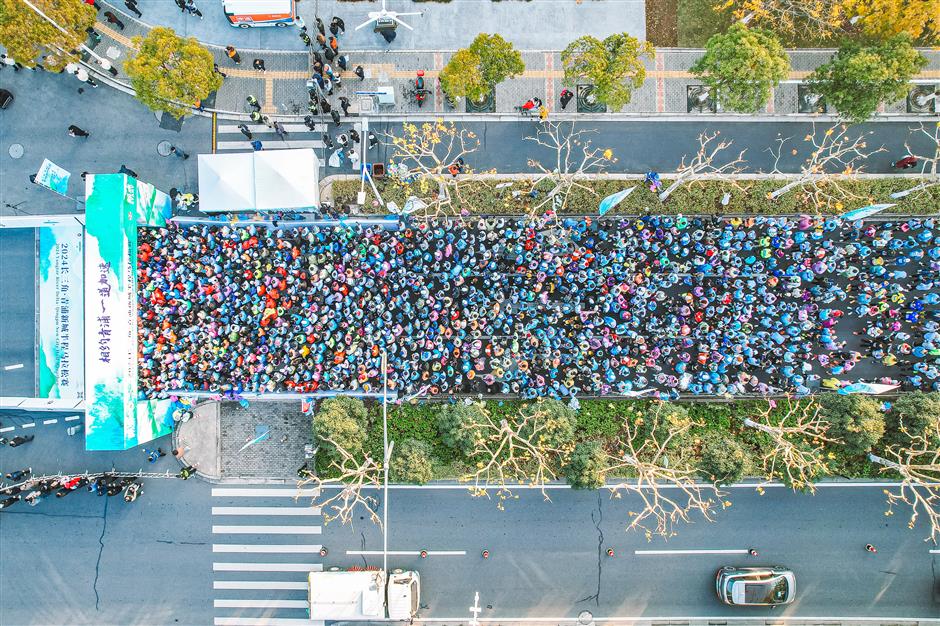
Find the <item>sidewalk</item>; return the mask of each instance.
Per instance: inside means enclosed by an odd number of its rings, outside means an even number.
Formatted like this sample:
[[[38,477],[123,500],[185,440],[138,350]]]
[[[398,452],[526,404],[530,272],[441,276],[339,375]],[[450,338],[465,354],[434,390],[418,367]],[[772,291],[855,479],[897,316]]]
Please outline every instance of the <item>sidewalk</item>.
[[[353,23],[347,19],[347,34],[340,37],[341,51],[350,57],[350,69],[362,64],[366,79],[361,81],[350,71],[342,73],[343,87],[335,92],[333,101],[343,94],[353,102],[352,113],[359,113],[361,96],[355,92],[369,92],[383,86],[392,86],[396,96],[395,107],[369,112],[370,117],[421,113],[459,115],[467,113],[463,104],[455,112],[446,105],[436,78],[451,53],[444,50],[399,50],[388,52],[369,49],[345,49],[361,36],[352,34]],[[221,46],[209,45],[219,66],[228,76],[215,98],[204,103],[204,107],[228,117],[246,115],[245,97],[251,93],[258,98],[266,114],[288,116],[306,114],[307,94],[305,82],[309,75],[310,58],[304,50],[261,50],[239,47],[243,63],[237,67],[227,58]],[[688,89],[699,82],[687,71],[702,52],[688,49],[661,49],[647,67],[647,80],[633,95],[632,101],[621,110],[607,112],[624,116],[689,115],[715,115],[706,108],[703,112],[688,110]],[[579,106],[574,100],[562,114],[557,99],[562,87],[563,74],[560,53],[553,51],[523,51],[526,72],[497,86],[494,107],[473,113],[515,115],[514,108],[533,96],[541,98],[556,117],[576,118]],[[800,111],[800,82],[817,66],[829,59],[833,50],[791,50],[792,71],[787,81],[778,87],[761,117],[771,119],[805,118],[811,115]],[[218,39],[218,18],[226,29],[239,32],[225,24],[224,17],[211,17],[211,13],[222,9],[206,5],[206,19],[179,15],[173,3],[166,0],[140,0],[145,20],[160,17],[181,28],[181,34]],[[102,34],[102,40],[95,52],[111,57],[119,70],[132,36],[145,33],[149,26],[126,16],[123,32],[100,21],[95,28]],[[419,69],[425,70],[429,85],[433,84],[432,96],[422,109],[402,94]],[[931,63],[916,79],[921,82],[940,84],[940,50],[921,50]],[[290,36],[296,39],[297,28],[272,29],[266,31],[288,31],[252,35],[260,44]],[[907,102],[901,101],[883,108],[882,114],[907,116]],[[255,57],[265,60],[267,72],[261,73],[250,68]],[[449,4],[434,4],[434,8],[467,6],[459,0]],[[540,6],[533,3],[495,3],[501,6]],[[127,89],[130,82],[121,74],[117,80]],[[601,113],[582,106],[580,113]],[[578,6],[599,6],[606,3],[586,3]],[[334,2],[321,2],[321,14],[324,6]],[[377,6],[361,3],[363,8]]]

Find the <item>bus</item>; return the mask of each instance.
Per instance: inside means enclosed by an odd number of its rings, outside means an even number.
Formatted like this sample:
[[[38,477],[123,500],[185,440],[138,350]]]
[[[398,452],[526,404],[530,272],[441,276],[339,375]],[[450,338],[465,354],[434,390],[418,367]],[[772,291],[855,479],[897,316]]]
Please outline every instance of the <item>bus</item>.
[[[285,27],[293,24],[296,18],[296,11],[295,0],[223,0],[223,10],[230,24],[235,27],[246,28],[261,26],[268,26]]]

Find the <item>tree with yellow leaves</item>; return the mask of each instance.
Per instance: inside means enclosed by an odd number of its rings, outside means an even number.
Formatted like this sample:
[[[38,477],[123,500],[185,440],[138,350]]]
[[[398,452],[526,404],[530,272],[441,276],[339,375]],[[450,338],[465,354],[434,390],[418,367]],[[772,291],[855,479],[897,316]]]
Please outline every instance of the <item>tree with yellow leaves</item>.
[[[53,53],[44,63],[44,67],[53,70],[79,60],[78,49],[88,36],[86,30],[94,25],[96,13],[95,9],[81,0],[30,0],[33,5],[61,27],[64,32],[44,18],[22,0],[0,0],[0,43],[10,57],[26,67],[34,67],[39,57],[46,53]]]
[[[940,3],[935,0],[843,0],[844,11],[866,34],[879,38],[888,38],[901,33],[906,33],[916,40],[922,40],[927,45],[940,43]]]

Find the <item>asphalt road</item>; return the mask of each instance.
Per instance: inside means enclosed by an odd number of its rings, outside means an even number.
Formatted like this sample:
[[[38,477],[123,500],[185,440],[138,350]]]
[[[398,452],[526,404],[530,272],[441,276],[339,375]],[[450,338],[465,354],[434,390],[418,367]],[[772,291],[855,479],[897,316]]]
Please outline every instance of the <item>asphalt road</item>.
[[[423,577],[423,619],[467,619],[474,591],[480,591],[482,618],[570,618],[587,609],[597,617],[781,616],[939,618],[940,606],[932,595],[940,563],[925,541],[926,528],[907,529],[903,513],[886,518],[880,487],[821,487],[815,496],[794,494],[782,488],[769,488],[762,497],[749,488],[732,488],[731,505],[714,523],[681,524],[668,542],[623,530],[637,499],[611,500],[606,491],[551,490],[552,502],[544,502],[536,490],[520,490],[501,513],[493,500],[472,498],[461,488],[391,489],[389,549],[395,551],[431,551],[430,557],[390,556],[389,567],[416,568]],[[208,624],[221,617],[304,619],[304,571],[264,571],[261,564],[312,563],[318,566],[381,565],[381,555],[347,554],[347,550],[382,551],[381,531],[361,517],[352,526],[326,525],[321,534],[264,534],[264,528],[232,535],[214,525],[322,525],[320,517],[286,516],[280,509],[305,507],[291,498],[236,498],[216,496],[203,481],[145,480],[144,495],[134,504],[81,492],[45,501],[32,509],[21,502],[0,513],[0,623],[21,625],[88,624]],[[68,468],[176,469],[171,458],[147,466],[140,451],[83,454],[81,436],[69,438],[61,428],[45,427],[34,442],[16,449],[0,448],[0,470],[33,465],[36,472]],[[777,609],[737,609],[719,604],[713,592],[715,570],[724,564],[789,566],[797,575],[797,602]],[[760,556],[699,554],[635,555],[634,550],[741,550],[756,547]],[[214,551],[213,544],[256,546],[263,551],[227,554]],[[239,508],[240,515],[222,515],[215,505],[279,507],[279,510]],[[217,571],[219,562],[242,562],[246,572]],[[296,553],[268,553],[271,544],[297,544]],[[252,584],[255,590],[234,591],[219,584]],[[434,551],[466,551],[464,556],[437,556]],[[236,609],[213,606],[221,600],[235,601]],[[314,552],[317,544],[329,548],[325,559]],[[877,555],[863,550],[869,541],[878,547]],[[280,590],[259,588],[258,583],[280,585]],[[485,561],[479,554],[485,547],[492,555]]]
[[[36,393],[36,362],[35,355],[37,334],[36,327],[38,314],[37,301],[37,242],[36,231],[31,229],[0,231],[0,317],[3,321],[0,329],[0,396],[30,396]],[[22,364],[22,368],[7,370],[7,368]]]

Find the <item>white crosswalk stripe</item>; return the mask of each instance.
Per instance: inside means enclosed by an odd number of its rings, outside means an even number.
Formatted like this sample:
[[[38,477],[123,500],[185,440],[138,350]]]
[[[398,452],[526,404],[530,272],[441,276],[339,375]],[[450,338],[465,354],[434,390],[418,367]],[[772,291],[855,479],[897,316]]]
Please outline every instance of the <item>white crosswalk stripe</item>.
[[[321,541],[320,508],[309,505],[319,494],[319,490],[294,488],[281,486],[245,485],[236,487],[217,487],[212,489],[212,532],[219,542],[212,545],[215,624],[246,625],[313,624],[303,613],[307,608],[307,576],[310,571],[323,571],[323,564],[320,560]]]
[[[282,124],[287,133],[285,138],[281,139],[272,128],[264,124],[246,124],[254,139],[261,141],[265,150],[275,149],[304,148],[322,149],[324,145],[321,137],[327,129],[327,124],[314,124],[315,130],[310,130],[305,124]],[[217,151],[225,151],[238,150],[249,151],[253,149],[251,142],[242,132],[237,125],[225,124],[219,124],[217,128],[217,136],[216,147]]]

